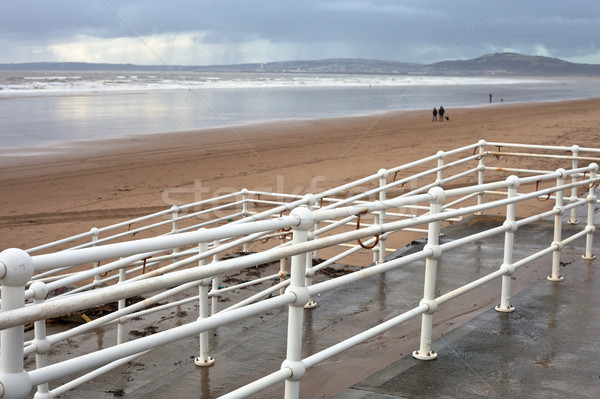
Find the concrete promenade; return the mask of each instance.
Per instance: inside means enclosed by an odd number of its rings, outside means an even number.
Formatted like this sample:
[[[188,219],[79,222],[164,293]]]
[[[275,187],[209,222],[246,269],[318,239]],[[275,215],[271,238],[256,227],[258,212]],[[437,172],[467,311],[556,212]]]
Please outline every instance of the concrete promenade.
[[[419,346],[420,318],[414,319],[308,370],[301,384],[301,398],[372,399],[405,398],[600,398],[600,260],[588,262],[580,260],[586,244],[584,238],[565,246],[561,254],[563,283],[545,281],[551,270],[551,255],[517,269],[512,279],[514,313],[497,313],[493,309],[500,299],[500,279],[494,281],[441,306],[434,316],[434,345],[439,359],[432,361],[417,361],[409,354]],[[60,397],[110,398],[123,396],[129,398],[215,398],[278,369],[285,356],[287,309],[283,308],[215,331],[211,335],[211,354],[217,360],[212,367],[198,368],[192,362],[198,351],[198,338],[188,338],[149,353]],[[305,310],[303,356],[308,356],[417,305],[423,293],[424,260],[381,275],[369,278],[318,297],[317,309]],[[444,253],[438,265],[437,292],[443,293],[498,269],[502,262],[504,234]],[[542,221],[519,229],[515,235],[514,261],[521,260],[553,241],[553,221]],[[503,217],[475,216],[445,228],[442,243],[502,224]],[[154,323],[160,330],[197,318],[196,306],[189,305]],[[114,330],[107,329],[69,344],[90,350],[114,341]],[[282,383],[254,397],[261,398],[283,398],[283,388]],[[563,225],[563,238],[582,228],[584,216],[578,226]],[[403,253],[421,250],[427,240],[420,240],[403,249]],[[257,287],[244,290],[234,295],[250,296]],[[593,239],[598,249],[600,238],[598,232]],[[352,266],[336,265],[346,270]],[[400,251],[389,257],[402,256]]]
[[[422,361],[406,356],[335,396],[336,399],[447,398],[463,399],[474,398],[600,398],[600,260],[590,262],[581,259],[583,244],[578,242],[561,253],[563,282],[538,281],[512,298],[511,303],[515,308],[514,313],[500,313],[491,309],[435,340],[432,346],[439,356],[435,361]],[[544,243],[551,231],[534,230],[527,232],[522,231],[517,242],[520,247],[535,247]],[[564,233],[568,234],[569,228],[566,224]],[[595,233],[595,245],[600,244]],[[550,264],[538,266],[549,268]]]
[[[333,397],[338,399],[431,398],[594,398],[600,397],[600,271],[597,264],[577,260],[563,269],[564,281],[560,283],[539,281],[513,298],[514,313],[499,313],[492,309],[439,338],[432,344],[439,357],[433,361],[420,361],[407,356]]]

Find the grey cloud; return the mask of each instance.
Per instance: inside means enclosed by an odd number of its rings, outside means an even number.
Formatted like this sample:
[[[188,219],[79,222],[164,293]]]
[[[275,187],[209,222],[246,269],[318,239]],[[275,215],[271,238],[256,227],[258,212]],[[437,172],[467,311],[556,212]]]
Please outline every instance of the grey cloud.
[[[341,43],[342,56],[425,62],[432,62],[452,46],[447,58],[473,57],[502,48],[534,49],[541,45],[558,58],[599,52],[596,30],[600,22],[600,5],[597,1],[497,0],[455,0],[451,2],[440,0],[402,1],[380,0],[324,1],[270,0],[258,1],[236,0],[176,0],[167,2],[163,0],[97,0],[93,1],[67,0],[3,0],[0,4],[0,35],[6,40],[14,40],[22,46],[70,39],[77,35],[87,35],[103,38],[181,32],[205,32],[196,40],[214,44],[233,44],[259,40],[288,45],[291,53],[310,58],[325,55],[331,43]]]

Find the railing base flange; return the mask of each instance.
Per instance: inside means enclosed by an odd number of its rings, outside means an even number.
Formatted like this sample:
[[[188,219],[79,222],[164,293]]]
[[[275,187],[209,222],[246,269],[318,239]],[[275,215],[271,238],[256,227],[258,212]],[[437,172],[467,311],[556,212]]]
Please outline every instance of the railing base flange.
[[[214,364],[215,360],[213,357],[209,357],[206,359],[202,359],[199,357],[197,357],[194,361],[195,365],[201,367],[205,367],[210,366]]]
[[[506,313],[511,313],[515,311],[515,310],[514,306],[510,305],[507,307],[496,306],[495,309],[497,312]]]
[[[437,353],[434,351],[432,350],[426,354],[420,354],[419,351],[413,351],[412,355],[415,359],[422,360],[435,360],[437,357]]]

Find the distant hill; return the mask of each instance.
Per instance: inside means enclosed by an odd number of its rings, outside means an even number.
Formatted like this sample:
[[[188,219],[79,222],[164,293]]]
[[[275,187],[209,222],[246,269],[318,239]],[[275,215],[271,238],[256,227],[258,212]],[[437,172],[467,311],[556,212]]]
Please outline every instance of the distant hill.
[[[313,73],[357,73],[396,74],[474,76],[492,75],[501,76],[529,75],[542,76],[600,76],[600,65],[572,63],[555,58],[508,53],[495,53],[468,60],[443,61],[428,65],[424,64],[362,59],[336,59],[285,61],[278,62],[199,66],[112,64],[104,64],[69,62],[49,63],[26,63],[0,64],[0,70],[39,71],[126,71],[227,72],[248,72],[259,73],[263,72],[280,73],[292,72]]]
[[[513,53],[495,53],[472,59],[463,61],[446,61],[440,62],[430,65],[429,74],[460,75],[512,75],[561,76],[600,76],[600,65],[592,64],[585,64],[573,63],[558,59],[540,56],[531,56]]]

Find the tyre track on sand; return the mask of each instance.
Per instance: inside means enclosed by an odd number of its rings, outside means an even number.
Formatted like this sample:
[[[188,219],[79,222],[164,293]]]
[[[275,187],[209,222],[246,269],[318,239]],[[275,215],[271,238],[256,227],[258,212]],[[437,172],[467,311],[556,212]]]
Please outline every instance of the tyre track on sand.
[[[103,174],[109,174],[139,169],[159,163],[165,165],[189,164],[201,160],[205,161],[220,157],[218,153],[199,154],[195,153],[196,149],[192,147],[179,150],[161,150],[126,153],[117,155],[93,156],[82,159],[70,159],[61,161],[22,166],[9,167],[3,168],[4,173],[12,172],[17,177],[5,179],[0,178],[3,183],[18,185],[46,181],[51,176],[58,176],[58,178],[70,178],[85,177]],[[243,151],[229,150],[235,155],[242,155]],[[130,162],[123,162],[123,158],[129,158]],[[37,176],[32,179],[29,175]],[[18,175],[20,172],[24,176]]]
[[[125,221],[132,218],[138,217],[165,210],[165,206],[153,206],[149,207],[136,207],[126,208],[104,209],[106,208],[80,211],[53,212],[0,216],[0,228],[4,228],[64,223],[88,221],[92,222],[100,220],[117,219],[121,221]]]

